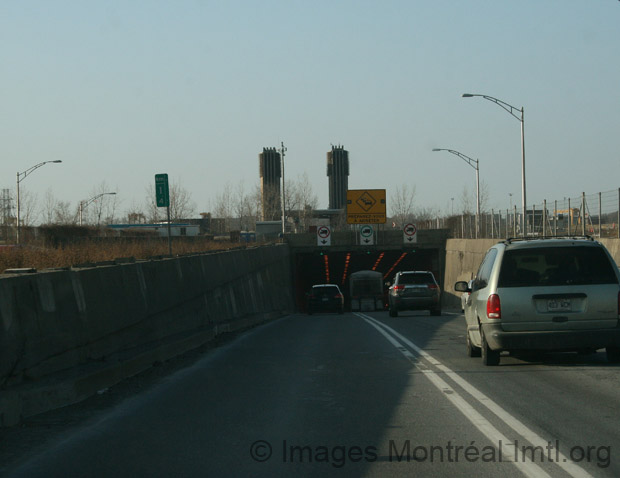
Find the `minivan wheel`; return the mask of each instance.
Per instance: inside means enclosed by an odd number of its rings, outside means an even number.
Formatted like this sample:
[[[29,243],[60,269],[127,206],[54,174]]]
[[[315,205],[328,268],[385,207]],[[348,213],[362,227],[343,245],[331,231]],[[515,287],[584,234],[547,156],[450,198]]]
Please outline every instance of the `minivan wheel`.
[[[484,365],[489,366],[497,366],[500,362],[500,351],[495,351],[491,349],[488,344],[484,335],[483,331],[481,329],[481,351],[482,361]]]
[[[480,348],[473,345],[471,341],[470,335],[468,330],[466,330],[466,352],[468,357],[480,357],[481,355],[481,350]]]
[[[620,347],[616,346],[610,346],[606,347],[606,353],[607,359],[609,363],[620,363]]]
[[[390,308],[389,311],[389,316],[392,317],[397,317],[398,315],[398,311],[394,308]]]
[[[440,316],[441,314],[441,309],[430,309],[430,315],[433,316]]]

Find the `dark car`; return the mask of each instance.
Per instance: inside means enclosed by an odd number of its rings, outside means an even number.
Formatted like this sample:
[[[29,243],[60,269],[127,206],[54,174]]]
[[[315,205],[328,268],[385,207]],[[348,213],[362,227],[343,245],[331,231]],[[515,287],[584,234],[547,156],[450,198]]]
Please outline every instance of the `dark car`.
[[[319,284],[313,286],[308,296],[307,310],[309,315],[315,312],[336,312],[343,315],[344,309],[344,298],[341,291],[337,285],[333,284]]]
[[[440,288],[431,271],[403,271],[396,274],[394,282],[389,289],[389,316],[396,317],[399,311],[420,310],[429,310],[431,315],[437,316],[441,314],[441,293]]]

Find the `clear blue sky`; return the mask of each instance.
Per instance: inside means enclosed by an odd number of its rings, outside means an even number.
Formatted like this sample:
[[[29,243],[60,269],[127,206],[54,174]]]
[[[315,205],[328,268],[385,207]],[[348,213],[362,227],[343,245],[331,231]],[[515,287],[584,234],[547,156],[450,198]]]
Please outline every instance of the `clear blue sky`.
[[[508,208],[510,192],[516,205],[521,201],[520,121],[483,98],[462,99],[462,92],[486,94],[525,109],[525,131],[528,204],[620,188],[620,3],[616,0],[560,0],[258,1],[6,1],[0,2],[0,188],[14,189],[16,173],[44,160],[64,161],[35,171],[21,186],[38,195],[40,203],[49,186],[58,199],[76,204],[89,196],[102,181],[117,191],[121,210],[143,201],[156,173],[166,172],[190,191],[199,211],[209,211],[226,182],[236,189],[242,180],[247,192],[258,183],[258,155],[264,147],[287,146],[286,177],[292,179],[307,171],[321,208],[328,205],[326,154],[333,144],[341,144],[350,152],[350,189],[386,189],[388,198],[397,186],[416,185],[416,205],[449,211],[450,197],[459,201],[465,186],[474,191],[475,173],[464,161],[448,153],[432,153],[432,148],[450,148],[480,160],[481,180],[488,186],[488,208]]]

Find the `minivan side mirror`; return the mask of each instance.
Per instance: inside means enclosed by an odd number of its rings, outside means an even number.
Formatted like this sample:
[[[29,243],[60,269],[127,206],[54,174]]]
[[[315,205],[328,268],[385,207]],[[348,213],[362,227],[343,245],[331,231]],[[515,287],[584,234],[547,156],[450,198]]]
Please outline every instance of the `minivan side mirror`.
[[[471,290],[468,286],[468,283],[465,281],[457,281],[454,286],[454,290],[458,292],[471,292]]]

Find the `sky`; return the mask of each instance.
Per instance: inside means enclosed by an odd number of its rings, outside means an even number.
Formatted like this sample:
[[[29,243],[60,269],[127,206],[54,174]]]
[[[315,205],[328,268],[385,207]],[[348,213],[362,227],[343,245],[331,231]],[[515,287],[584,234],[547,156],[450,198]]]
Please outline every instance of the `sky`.
[[[521,202],[521,122],[485,98],[462,98],[462,93],[485,94],[524,110],[527,205],[620,188],[620,2],[616,0],[354,0],[168,1],[148,0],[70,1],[0,0],[0,188],[15,191],[17,173],[43,161],[61,160],[62,164],[47,164],[22,180],[19,187],[37,198],[40,209],[46,193],[74,205],[103,190],[114,191],[121,211],[143,204],[157,173],[163,173],[190,193],[197,213],[213,211],[217,197],[227,187],[249,193],[259,184],[258,156],[264,147],[286,146],[285,175],[288,182],[307,174],[321,208],[328,208],[326,154],[334,144],[350,151],[349,189],[386,189],[390,214],[390,197],[399,187],[415,188],[415,206],[443,213],[460,210],[464,194],[475,195],[475,171],[463,159],[447,152],[432,152],[433,148],[453,149],[480,162],[480,180],[486,193],[485,209],[506,209]]]

